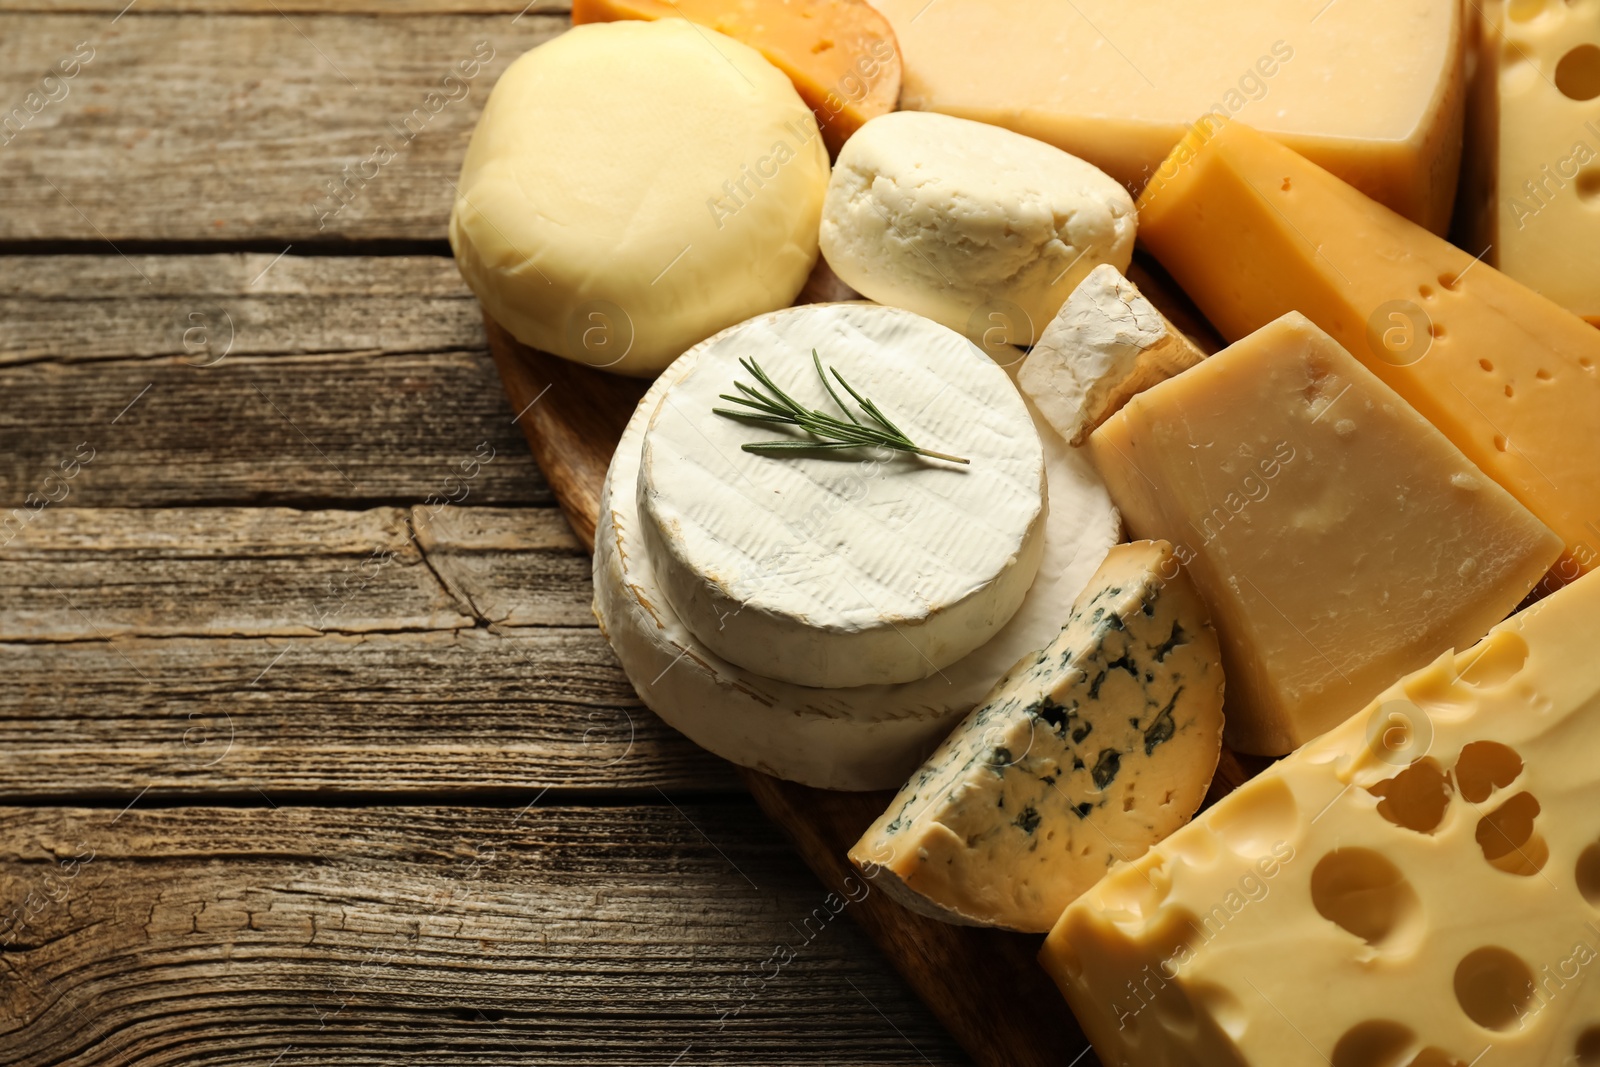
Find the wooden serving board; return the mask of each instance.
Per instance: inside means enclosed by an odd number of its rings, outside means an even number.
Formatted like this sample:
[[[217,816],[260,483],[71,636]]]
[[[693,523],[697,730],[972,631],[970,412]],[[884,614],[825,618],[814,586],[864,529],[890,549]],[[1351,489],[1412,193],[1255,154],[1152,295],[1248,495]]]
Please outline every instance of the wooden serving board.
[[[911,913],[876,891],[846,908],[975,1061],[988,1067],[1028,1067],[1051,1064],[1097,1067],[1099,1063],[1055,987],[1036,961],[1043,936],[954,926]],[[526,347],[485,316],[490,348],[512,405],[536,459],[578,537],[592,553],[602,484],[614,449],[648,382],[608,374]],[[890,802],[894,793],[840,793],[809,788],[741,768],[746,785],[767,816],[785,830],[803,859],[829,889],[851,900],[860,895],[862,879],[847,860],[847,850]],[[1128,274],[1149,298],[1208,353],[1220,346],[1214,333],[1156,266],[1138,262]],[[820,263],[797,303],[854,298]],[[1207,803],[1237,786],[1254,772],[1226,751]]]

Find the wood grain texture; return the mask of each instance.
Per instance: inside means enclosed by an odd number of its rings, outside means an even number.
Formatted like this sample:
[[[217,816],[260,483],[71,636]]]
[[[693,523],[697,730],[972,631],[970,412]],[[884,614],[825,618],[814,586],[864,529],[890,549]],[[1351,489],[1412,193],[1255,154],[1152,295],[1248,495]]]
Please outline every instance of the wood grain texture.
[[[264,794],[276,801],[308,795],[426,793],[480,796],[520,789],[649,791],[657,786],[726,793],[740,788],[730,768],[669,729],[639,704],[592,618],[588,559],[555,509],[420,507],[347,512],[276,509],[48,509],[0,549],[0,649],[9,682],[0,691],[0,796],[63,799],[88,793],[129,798],[147,788],[153,798]]]
[[[357,239],[442,239],[465,145],[491,85],[512,59],[567,28],[566,15],[504,13],[383,18],[359,14],[287,13],[179,16],[142,11],[139,5],[117,20],[113,11],[82,15],[0,13],[0,115],[15,116],[0,137],[0,240],[116,242],[168,240],[321,242]],[[43,83],[52,65],[77,55],[75,77]]]
[[[33,496],[72,506],[129,507],[227,503],[289,504],[307,507],[454,498],[463,462],[494,452],[472,481],[466,503],[550,505],[552,496],[524,446],[487,352],[478,304],[445,257],[300,257],[291,253],[193,256],[0,256],[0,430],[0,519]],[[94,456],[65,486],[44,482],[82,448]]]
[[[869,883],[837,895],[813,884],[747,799],[706,805],[659,794],[648,806],[525,806],[533,796],[505,808],[370,808],[0,809],[0,1052],[0,1064],[32,1067],[54,1064],[460,1064],[957,1064],[963,1057],[844,917],[876,899]]]

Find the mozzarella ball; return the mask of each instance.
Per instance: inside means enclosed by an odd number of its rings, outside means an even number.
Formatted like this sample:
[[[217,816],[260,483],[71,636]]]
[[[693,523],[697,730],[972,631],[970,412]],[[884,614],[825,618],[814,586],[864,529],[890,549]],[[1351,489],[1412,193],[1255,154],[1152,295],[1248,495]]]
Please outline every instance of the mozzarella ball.
[[[1009,344],[1031,345],[1077,285],[1096,266],[1105,262],[1124,271],[1132,258],[1137,210],[1122,185],[1090,164],[1043,142],[991,125],[929,112],[898,112],[869,121],[843,146],[829,183],[820,232],[822,255],[843,282],[875,301],[912,310],[959,331],[997,356]]]
[[[580,25],[517,59],[497,82],[474,132],[459,181],[448,232],[461,272],[491,317],[526,345],[621,374],[653,376],[689,347],[733,323],[791,304],[816,261],[818,226],[829,161],[814,117],[783,73],[747,45],[680,19]]]

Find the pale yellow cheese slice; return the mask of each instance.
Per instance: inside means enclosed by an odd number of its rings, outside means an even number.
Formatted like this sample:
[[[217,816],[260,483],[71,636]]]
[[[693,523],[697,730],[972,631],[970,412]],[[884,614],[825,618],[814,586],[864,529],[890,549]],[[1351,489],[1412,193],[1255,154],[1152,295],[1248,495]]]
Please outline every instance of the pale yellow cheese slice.
[[[1458,0],[1218,0],[1178,5],[1152,0],[876,0],[895,28],[904,67],[900,107],[936,111],[991,122],[1051,143],[1102,168],[1134,190],[1140,189],[1193,122],[1208,113],[1250,124],[1287,143],[1404,215],[1440,233],[1449,224],[1460,152],[1463,89]]]
[[[1561,541],[1323,331],[1292,312],[1192,368],[1136,396],[1090,436],[1090,450],[1133,536],[1170,539],[1214,615],[1228,681],[1227,740],[1237,751],[1280,756],[1325,731],[1399,675],[1478,638],[1516,606],[1560,553]]]

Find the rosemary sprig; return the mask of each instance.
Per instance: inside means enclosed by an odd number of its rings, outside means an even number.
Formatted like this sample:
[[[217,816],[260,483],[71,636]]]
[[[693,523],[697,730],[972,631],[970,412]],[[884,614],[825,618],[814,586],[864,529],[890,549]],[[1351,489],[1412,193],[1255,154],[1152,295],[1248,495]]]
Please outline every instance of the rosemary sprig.
[[[824,370],[816,349],[812,349],[813,363],[822,384],[846,417],[842,419],[817,409],[804,408],[777,385],[753,358],[739,361],[766,391],[737,381],[733,384],[741,395],[721,394],[719,398],[742,406],[737,408],[713,408],[716,415],[748,421],[798,426],[817,440],[790,439],[743,444],[742,450],[760,455],[780,455],[786,452],[857,448],[877,446],[959,464],[970,464],[968,459],[919,447],[871,401],[858,393],[834,367]],[[830,381],[829,372],[872,422],[864,422],[846,405]]]

